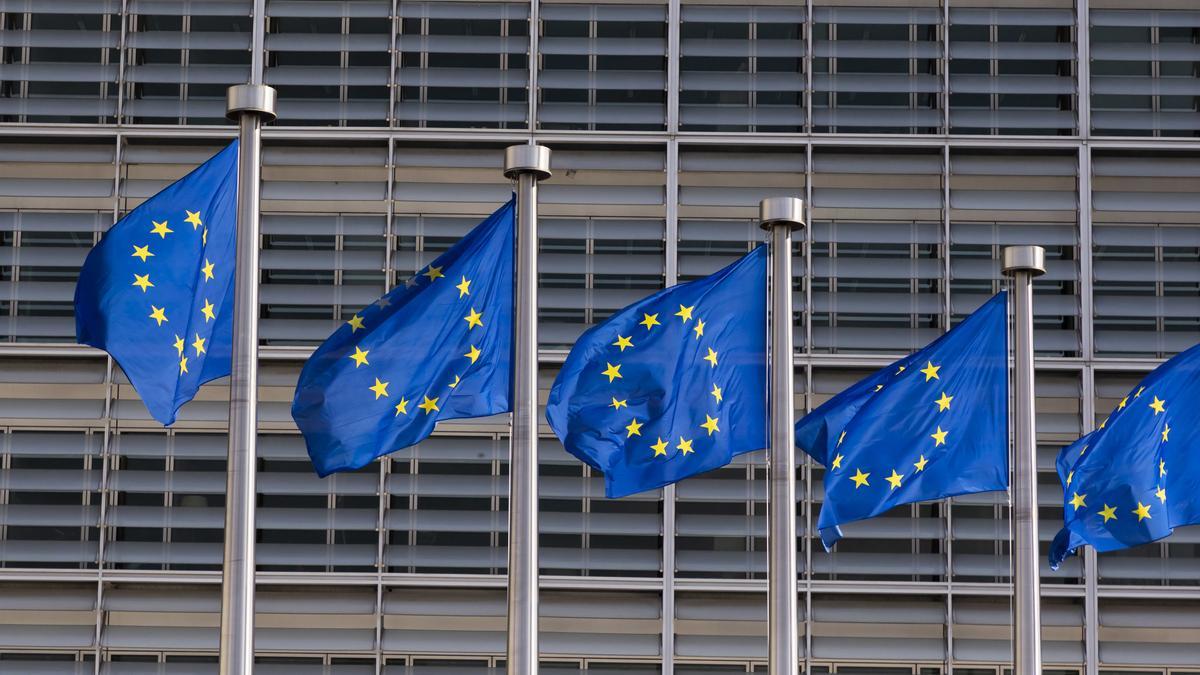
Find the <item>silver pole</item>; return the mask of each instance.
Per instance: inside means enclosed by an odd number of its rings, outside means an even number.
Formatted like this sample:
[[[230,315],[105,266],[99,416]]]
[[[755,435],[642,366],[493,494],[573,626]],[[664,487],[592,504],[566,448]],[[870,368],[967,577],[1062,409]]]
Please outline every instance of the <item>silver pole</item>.
[[[1013,503],[1015,583],[1014,589],[1015,627],[1015,673],[1019,675],[1037,675],[1041,673],[1041,638],[1038,521],[1034,391],[1032,287],[1032,278],[1045,273],[1044,248],[1037,246],[1010,246],[1003,249],[1003,273],[1012,278],[1012,304],[1014,316],[1014,390],[1012,398],[1015,457],[1013,483]]]
[[[253,637],[254,620],[256,461],[258,326],[259,213],[260,187],[261,123],[275,119],[276,91],[260,83],[231,86],[227,92],[227,116],[239,121],[239,134],[235,290],[230,400],[220,645],[220,675],[250,675],[253,671],[254,650]]]
[[[792,275],[791,254],[792,232],[805,226],[803,199],[786,197],[764,199],[760,203],[761,226],[771,233],[770,255],[769,372],[770,436],[767,479],[769,488],[767,509],[769,578],[768,599],[768,675],[796,675],[798,665],[797,596],[797,533],[793,395],[794,391],[792,308]]]
[[[538,545],[537,300],[537,254],[538,242],[537,193],[538,181],[550,178],[550,148],[531,144],[510,146],[506,149],[504,175],[517,181],[517,215],[514,317],[513,379],[512,398],[513,414],[509,479],[507,674],[512,675],[532,675],[538,673],[538,571]]]

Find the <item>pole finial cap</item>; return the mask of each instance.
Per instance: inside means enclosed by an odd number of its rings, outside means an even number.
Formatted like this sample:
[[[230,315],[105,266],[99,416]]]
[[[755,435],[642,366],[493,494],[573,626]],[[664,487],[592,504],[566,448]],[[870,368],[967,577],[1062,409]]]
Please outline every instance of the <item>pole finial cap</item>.
[[[513,180],[521,174],[529,173],[534,175],[535,180],[544,180],[551,177],[550,164],[550,148],[541,145],[523,144],[506,147],[505,155],[504,176]]]
[[[760,200],[760,222],[763,229],[770,230],[777,226],[789,226],[793,231],[805,227],[804,204],[802,199],[794,197],[771,197]]]
[[[275,109],[277,94],[274,88],[266,85],[256,84],[231,85],[227,90],[227,106],[226,117],[232,120],[238,119],[243,112],[257,113],[263,118],[262,122],[269,122],[276,119]]]
[[[1008,246],[1003,249],[1002,268],[1004,274],[1011,276],[1019,272],[1028,272],[1033,276],[1039,276],[1045,274],[1045,251],[1043,247],[1034,245],[1025,245],[1021,246]]]

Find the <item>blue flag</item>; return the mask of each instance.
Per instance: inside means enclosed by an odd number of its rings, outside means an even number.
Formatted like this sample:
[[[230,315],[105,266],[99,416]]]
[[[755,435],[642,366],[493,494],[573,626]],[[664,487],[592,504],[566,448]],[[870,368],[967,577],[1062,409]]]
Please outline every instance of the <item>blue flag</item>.
[[[659,487],[728,464],[734,455],[765,448],[767,423],[765,370],[766,322],[766,247],[761,246],[738,261],[709,277],[668,288],[625,308],[584,334],[572,349],[549,394],[546,418],[567,451],[605,475],[607,497],[619,497]]]
[[[1170,535],[1177,526],[1200,523],[1200,427],[1195,424],[1200,403],[1200,344],[1161,364],[1124,397],[1100,427],[1060,451],[1056,466],[1064,490],[1064,528],[1056,535],[1050,550],[1050,566],[1055,569],[1082,544],[1090,544],[1101,553],[1159,540]]]
[[[1005,294],[999,293],[952,330],[919,351],[888,366],[833,397],[796,424],[796,444],[825,467],[825,497],[817,525],[827,551],[842,535],[839,525],[875,516],[901,504],[1008,488],[1007,449],[1007,318]]]
[[[74,298],[77,342],[106,350],[122,368],[153,417],[165,425],[174,423],[178,409],[192,398],[202,384],[230,373],[231,361],[237,186],[237,140],[205,163],[141,204],[111,227],[89,253],[80,272]]]
[[[508,202],[411,279],[351,317],[319,347],[301,370],[291,413],[303,436],[316,472],[323,477],[337,471],[357,469],[386,454],[417,443],[429,436],[438,420],[486,416],[510,411],[513,291],[514,202]]]

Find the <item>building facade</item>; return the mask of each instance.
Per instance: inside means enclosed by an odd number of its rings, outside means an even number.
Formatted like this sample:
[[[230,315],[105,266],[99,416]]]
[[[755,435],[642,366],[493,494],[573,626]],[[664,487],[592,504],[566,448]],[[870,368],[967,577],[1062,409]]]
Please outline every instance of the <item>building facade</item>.
[[[541,189],[540,378],[547,389],[575,336],[631,300],[717,269],[764,239],[754,220],[762,196],[803,196],[810,225],[795,244],[796,408],[800,413],[946,330],[1002,287],[998,258],[1005,244],[1042,244],[1049,272],[1035,283],[1041,534],[1044,548],[1061,523],[1061,492],[1052,468],[1056,450],[1098,424],[1145,371],[1200,339],[1200,14],[1195,0],[687,0],[454,2],[270,0],[264,36],[252,30],[252,0],[0,0],[0,673],[215,673],[225,477],[226,383],[208,385],[169,430],[152,421],[123,375],[105,355],[73,345],[72,289],[84,255],[114,220],[229,142],[223,91],[258,66],[279,93],[279,120],[264,132],[257,643],[261,673],[481,674],[504,664],[507,426],[503,417],[445,423],[429,441],[352,473],[316,479],[288,411],[303,358],[340,322],[424,265],[508,196],[501,151],[532,138],[554,149],[554,176]],[[543,673],[765,673],[765,470],[761,452],[663,491],[606,501],[601,479],[565,453],[545,427],[540,451]],[[811,533],[822,499],[820,466],[800,465],[800,645],[806,674],[1002,675],[1011,657],[1009,506],[1003,493],[904,507],[851,528],[832,554]],[[1186,527],[1164,542],[1043,569],[1044,656],[1048,675],[1200,674],[1200,531]]]

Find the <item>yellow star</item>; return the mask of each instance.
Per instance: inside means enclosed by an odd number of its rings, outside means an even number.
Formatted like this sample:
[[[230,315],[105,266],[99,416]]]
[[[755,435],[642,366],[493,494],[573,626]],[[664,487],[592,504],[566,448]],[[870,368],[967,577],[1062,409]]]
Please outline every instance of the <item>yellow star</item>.
[[[476,362],[481,354],[481,350],[480,350],[473,344],[469,352],[462,356],[469,358],[472,364],[476,363]]]
[[[151,253],[148,245],[140,247],[134,244],[134,251],[131,257],[139,257],[144,263],[148,257],[154,257],[155,254]]]
[[[406,415],[408,414],[407,408],[408,400],[402,396],[401,400],[395,407],[396,412],[394,416],[398,416],[402,413]]]
[[[461,282],[454,287],[460,292],[460,298],[469,295],[469,287],[472,281],[465,278],[467,277],[463,276],[461,278]]]
[[[623,407],[627,407],[627,399],[619,400],[614,397],[613,396],[611,406],[615,409],[619,409]]]
[[[360,349],[362,347],[355,345],[355,353],[347,356],[356,362],[356,369],[362,365],[366,364],[369,365],[369,362],[367,358],[369,351]]]
[[[714,369],[718,363],[717,357],[718,353],[711,348],[707,348],[708,354],[703,359],[709,362]]]
[[[692,446],[693,441],[689,439],[685,440],[681,435],[679,443],[676,447],[677,449],[681,450],[682,454],[686,456],[688,454],[694,453]]]
[[[932,379],[940,379],[937,372],[940,370],[940,366],[935,366],[929,361],[927,361],[927,366],[919,371],[924,374],[926,378],[925,381],[927,382]]]
[[[924,456],[925,455],[920,455],[918,462],[914,463],[914,468],[915,466],[917,472],[923,471],[928,461]]]
[[[1103,523],[1107,523],[1110,520],[1118,519],[1115,512],[1116,508],[1105,504],[1103,509],[1099,513],[1104,519]]]
[[[631,336],[629,337],[621,336],[618,334],[616,342],[612,343],[612,346],[618,346],[622,352],[628,347],[632,347],[634,346],[631,340]]]
[[[1168,442],[1168,437],[1171,430],[1169,423],[1164,426],[1164,430],[1162,432],[1162,439],[1163,443]]]
[[[892,475],[885,478],[885,480],[891,484],[891,489],[893,490],[899,488],[901,485],[901,481],[904,475],[898,474],[893,468]]]
[[[373,304],[381,309],[385,308],[390,306],[391,302],[387,296],[385,296],[380,298]]]
[[[184,221],[193,225],[194,232],[202,224],[199,212],[192,212],[185,209],[187,216]]]
[[[1148,406],[1155,411],[1155,417],[1157,414],[1165,412],[1165,400],[1160,400],[1157,396],[1153,396],[1153,402]]]
[[[388,382],[382,382],[379,378],[375,377],[375,385],[368,388],[375,393],[375,399],[388,396],[387,387],[390,383]]]
[[[679,316],[682,320],[685,323],[692,318],[692,312],[694,309],[694,305],[685,307],[684,305],[680,304],[679,306],[680,310],[673,315]]]
[[[831,465],[831,470],[841,469],[841,464],[845,456],[839,453],[834,459]]]
[[[606,362],[607,369],[601,374],[608,376],[610,383],[619,378],[623,379],[619,369],[620,369],[620,364],[614,365]]]
[[[840,434],[838,439],[837,446],[840,446],[844,440],[846,436],[846,431],[843,430]]]
[[[1167,475],[1167,470],[1165,468],[1165,460],[1160,459],[1159,467],[1160,477]]]
[[[1103,420],[1099,426],[1099,429],[1104,429],[1106,426],[1108,419],[1106,416],[1105,420]]]
[[[426,412],[427,415],[434,411],[440,411],[440,408],[436,405],[440,397],[436,397],[432,399],[426,396],[423,396],[423,402],[417,406]]]
[[[708,431],[708,435],[711,436],[715,432],[720,430],[718,426],[719,418],[714,418],[706,414],[706,422],[700,425],[700,426]]]
[[[723,400],[722,390],[714,383],[712,391],[710,393],[715,399],[718,404]]]
[[[175,335],[175,339],[174,346],[177,350],[179,356],[183,356],[184,351],[185,347],[185,342],[184,338],[178,335]]]
[[[352,334],[359,329],[364,329],[363,318],[355,314],[351,319],[346,321],[346,324],[350,325],[352,329]]]
[[[179,365],[180,371],[180,375],[188,373],[187,362],[188,360],[186,356],[181,358]]]
[[[904,365],[900,365],[897,370],[895,374],[898,375],[904,372],[906,368]]]
[[[207,233],[208,231],[206,227],[205,227],[202,232],[202,246],[206,246],[207,242]]]
[[[461,379],[460,375],[456,374],[454,382],[449,385],[450,388],[456,388],[461,381]]]
[[[627,431],[627,438],[637,435],[641,436],[640,429],[643,425],[643,423],[638,422],[635,417],[625,428]]]
[[[1068,473],[1068,475],[1066,481],[1066,486],[1070,486],[1072,482],[1073,478],[1073,470]]]
[[[1138,507],[1132,512],[1138,516],[1138,521],[1140,522],[1144,519],[1151,518],[1150,513],[1150,506],[1142,504],[1139,499],[1138,503]]]
[[[428,277],[431,282],[436,279],[444,277],[444,274],[442,272],[443,267],[436,267],[431,265],[426,272],[422,273],[422,275]]]
[[[167,322],[168,320],[165,314],[164,308],[159,308],[152,305],[152,312],[148,317],[157,321],[157,325],[161,326],[163,322]]]
[[[135,280],[132,285],[140,288],[145,293],[149,287],[154,287],[154,284],[149,279],[149,274],[143,275],[139,275],[135,273]]]
[[[876,392],[880,391],[884,388],[884,384],[877,384],[874,390]]]
[[[868,478],[870,474],[861,472],[861,469],[856,469],[856,474],[850,478],[855,482],[855,490],[864,485],[869,486]]]
[[[660,437],[658,437],[657,443],[651,445],[651,447],[654,451],[654,456],[666,456],[667,452],[666,451],[668,445],[668,441],[664,440]]]
[[[1118,409],[1119,410],[1123,409],[1127,405],[1128,401],[1128,396],[1126,396],[1119,402]]]
[[[946,411],[950,409],[952,399],[955,397],[949,396],[944,392],[943,392],[940,399],[936,400],[935,403],[939,408],[939,412]]]
[[[643,321],[639,322],[640,325],[644,325],[649,331],[655,325],[662,325],[657,321],[658,313],[652,315],[644,313],[644,317]]]
[[[1080,508],[1086,506],[1085,499],[1087,494],[1081,495],[1076,492],[1073,497],[1070,502],[1076,511]]]
[[[693,328],[697,341],[704,333],[705,322],[701,319],[697,319],[697,323]]]
[[[1155,494],[1159,498],[1161,503],[1165,504],[1166,496],[1165,489],[1160,486],[1156,490]]]
[[[214,306],[210,301],[206,299],[204,307],[202,307],[201,311],[204,317],[206,323],[211,320],[215,319]]]
[[[192,346],[196,352],[196,356],[206,353],[205,343],[206,339],[200,337],[197,332],[195,335],[195,339],[191,346]]]
[[[1134,397],[1136,398],[1140,397],[1141,393],[1145,390],[1145,386],[1143,386],[1139,388],[1139,390],[1135,393]]]
[[[935,447],[945,444],[945,439],[948,432],[942,430],[938,425],[937,430],[934,434],[931,434],[931,438],[935,438]]]
[[[483,326],[482,318],[482,314],[478,313],[473,306],[469,314],[464,318],[468,323],[468,330],[470,330],[477,326]]]
[[[202,272],[204,275],[206,281],[211,280],[215,278],[213,272],[215,265],[206,258],[205,260],[205,264],[202,268]]]
[[[162,239],[165,239],[166,234],[174,232],[167,227],[167,221],[162,222],[152,221],[154,227],[151,231],[152,234],[159,234]]]

